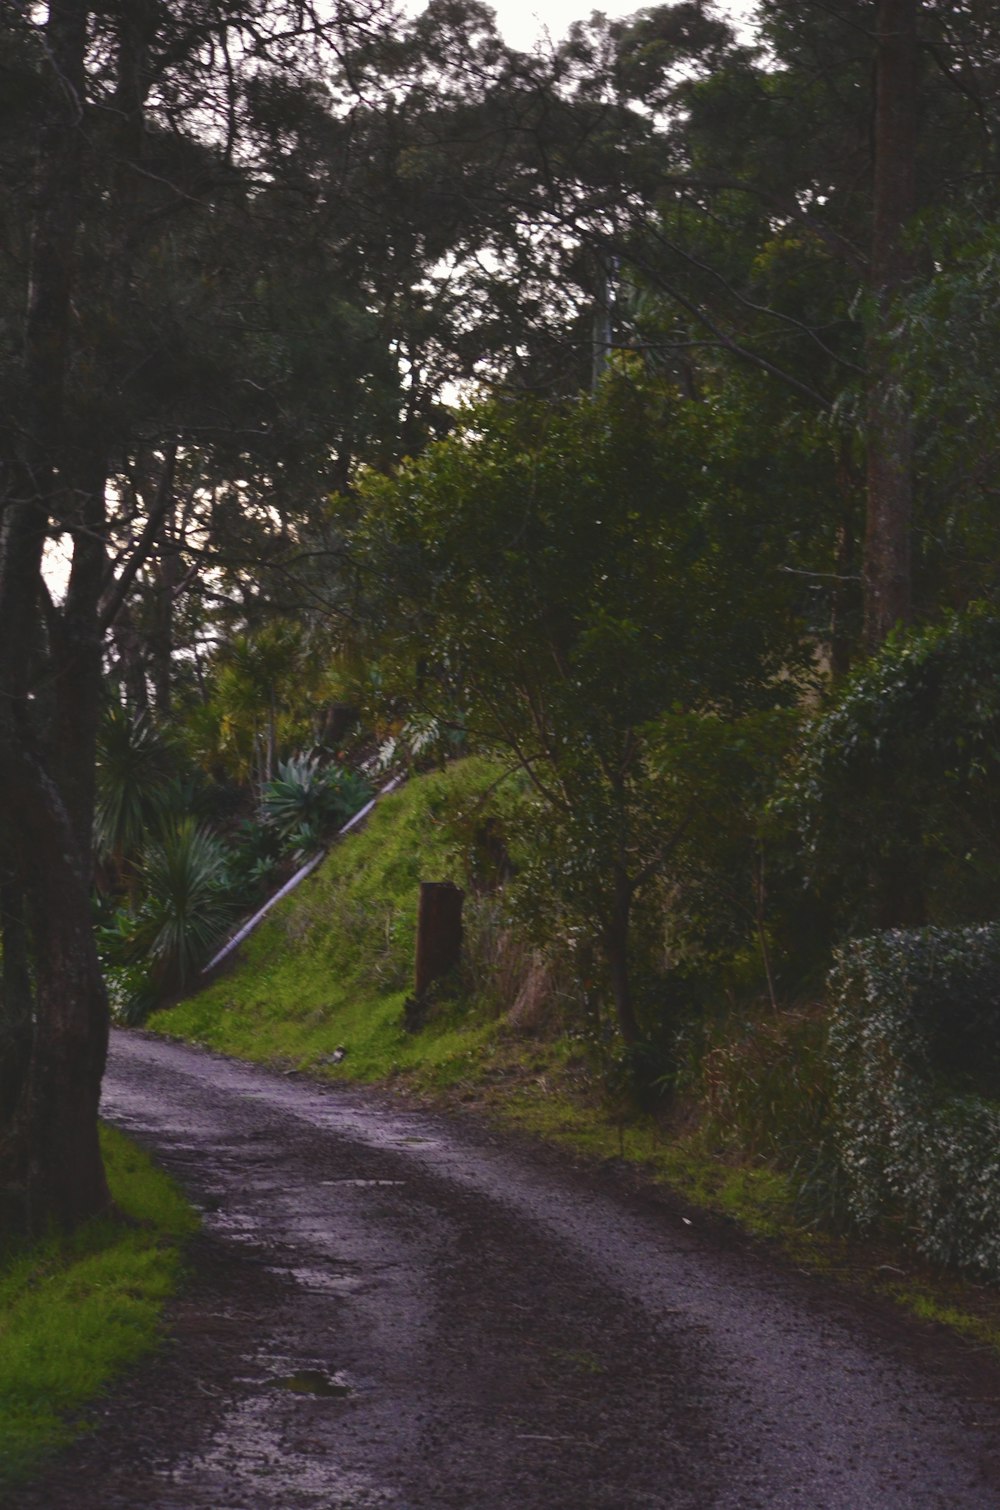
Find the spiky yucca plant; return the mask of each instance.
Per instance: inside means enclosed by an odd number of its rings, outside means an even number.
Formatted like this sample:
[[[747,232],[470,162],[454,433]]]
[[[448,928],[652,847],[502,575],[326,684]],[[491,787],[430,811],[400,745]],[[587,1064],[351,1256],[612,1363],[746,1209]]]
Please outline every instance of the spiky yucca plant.
[[[171,803],[172,781],[178,760],[174,742],[144,714],[134,717],[120,705],[109,708],[102,721],[98,744],[96,811],[94,829],[98,858],[110,862],[119,870],[139,853],[149,831],[158,826]]]
[[[302,836],[311,836],[315,847],[319,847],[324,837],[329,837],[361,807],[370,795],[370,788],[363,778],[334,764],[322,765],[316,755],[298,754],[279,764],[277,777],[268,783],[264,790],[261,806],[263,819],[282,839],[303,847],[299,841]]]
[[[228,885],[226,853],[219,840],[191,819],[182,819],[157,839],[146,844],[138,867],[143,896],[127,951],[133,963],[146,963],[159,995],[169,995],[186,989],[236,915],[236,906]]]

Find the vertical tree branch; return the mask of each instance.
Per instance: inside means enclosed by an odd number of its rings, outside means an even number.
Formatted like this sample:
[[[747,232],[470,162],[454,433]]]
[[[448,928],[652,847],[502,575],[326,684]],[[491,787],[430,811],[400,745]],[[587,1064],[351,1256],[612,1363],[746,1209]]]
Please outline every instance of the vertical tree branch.
[[[871,290],[874,310],[869,342],[867,496],[868,500],[864,568],[864,629],[867,648],[876,650],[896,623],[908,623],[911,613],[911,544],[913,481],[913,426],[909,402],[894,366],[893,328],[897,299],[911,271],[903,237],[916,208],[915,170],[918,87],[917,21],[919,0],[879,0],[878,14]]]

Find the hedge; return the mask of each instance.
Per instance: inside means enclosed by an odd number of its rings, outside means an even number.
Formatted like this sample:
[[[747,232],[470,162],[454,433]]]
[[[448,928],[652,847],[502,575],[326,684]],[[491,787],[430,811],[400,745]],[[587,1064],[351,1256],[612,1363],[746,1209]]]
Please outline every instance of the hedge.
[[[994,1280],[1000,1280],[1000,927],[992,925],[956,930],[892,931],[852,942],[840,950],[830,981],[833,1009],[829,1043],[834,1085],[834,1132],[852,1218],[863,1228],[894,1222],[923,1255],[935,1262],[962,1267]]]

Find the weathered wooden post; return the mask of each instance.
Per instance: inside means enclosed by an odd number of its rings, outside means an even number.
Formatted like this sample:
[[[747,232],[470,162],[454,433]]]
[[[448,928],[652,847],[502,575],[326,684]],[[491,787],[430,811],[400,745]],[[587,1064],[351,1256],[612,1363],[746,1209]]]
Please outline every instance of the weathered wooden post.
[[[413,1032],[422,1025],[433,986],[450,972],[459,962],[462,943],[462,910],[465,893],[453,882],[420,882],[415,964],[414,995],[407,1000],[405,1009],[406,1025]]]

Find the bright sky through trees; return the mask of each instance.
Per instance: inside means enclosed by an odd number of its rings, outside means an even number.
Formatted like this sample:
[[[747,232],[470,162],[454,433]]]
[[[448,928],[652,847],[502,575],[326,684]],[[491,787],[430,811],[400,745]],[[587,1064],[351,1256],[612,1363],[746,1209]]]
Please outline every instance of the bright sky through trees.
[[[609,0],[594,5],[586,0],[492,0],[502,34],[509,45],[528,50],[537,39],[547,33],[554,41],[564,36],[572,22],[587,18],[595,10],[611,17],[627,16],[645,7],[640,0]],[[753,0],[730,0],[717,6],[719,12],[739,23],[745,23],[753,8]]]

